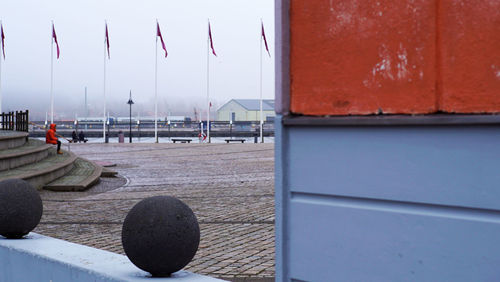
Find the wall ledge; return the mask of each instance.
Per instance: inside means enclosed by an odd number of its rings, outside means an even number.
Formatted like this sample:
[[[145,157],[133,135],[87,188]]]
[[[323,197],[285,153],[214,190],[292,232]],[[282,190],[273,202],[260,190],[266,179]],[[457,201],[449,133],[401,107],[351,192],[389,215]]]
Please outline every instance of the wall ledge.
[[[182,270],[174,273],[169,278],[151,278],[150,274],[135,267],[126,256],[73,243],[33,233],[29,233],[25,239],[12,240],[0,237],[0,281],[153,281],[157,282],[166,281],[188,281],[201,282],[224,281],[210,277],[196,274]]]
[[[500,114],[480,115],[441,114],[436,114],[432,115],[382,115],[360,116],[330,116],[326,117],[308,116],[295,116],[291,115],[283,116],[282,123],[286,126],[445,126],[483,125],[494,126],[500,126]]]

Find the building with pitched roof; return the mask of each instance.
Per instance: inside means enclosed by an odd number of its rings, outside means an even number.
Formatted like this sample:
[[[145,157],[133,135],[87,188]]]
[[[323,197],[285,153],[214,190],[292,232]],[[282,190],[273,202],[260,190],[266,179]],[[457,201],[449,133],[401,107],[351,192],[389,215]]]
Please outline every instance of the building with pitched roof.
[[[217,110],[217,121],[256,121],[260,120],[260,99],[232,99],[222,106]],[[274,106],[274,99],[262,99],[263,113],[263,120],[273,119],[275,115]]]

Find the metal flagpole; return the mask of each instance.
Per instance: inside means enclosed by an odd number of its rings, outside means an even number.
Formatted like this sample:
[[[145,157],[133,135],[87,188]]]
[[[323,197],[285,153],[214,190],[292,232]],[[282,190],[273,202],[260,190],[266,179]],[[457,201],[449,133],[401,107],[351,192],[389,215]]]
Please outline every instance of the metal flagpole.
[[[209,77],[210,79],[209,72],[209,51],[210,49],[209,34],[207,34],[207,129],[206,127],[207,135],[207,139],[209,144],[210,142],[210,109],[209,90]],[[208,25],[209,23],[209,18],[208,20]]]
[[[104,46],[104,54],[103,52],[104,58],[103,56],[104,62],[104,68],[103,87],[103,100],[104,98],[103,105],[103,135],[104,143],[106,140],[106,39],[106,29],[107,23],[105,20],[105,26],[104,43],[103,48]]]
[[[88,109],[87,94],[87,88],[85,85],[85,119],[86,121],[85,126],[85,130],[89,129],[87,128],[88,114]]]
[[[263,39],[261,33],[260,40],[260,135],[261,143],[264,143],[263,132],[263,111],[262,88],[262,44]],[[263,25],[262,20],[261,18],[261,26]]]
[[[51,124],[54,123],[54,106],[53,87],[53,43],[54,39],[53,36],[54,24],[52,19],[52,25],[51,44],[51,81],[50,88],[51,104],[50,108],[51,116]]]
[[[155,50],[155,142],[158,143],[159,143],[158,137],[157,126],[157,52],[158,34],[158,20],[157,23],[156,39]]]
[[[1,70],[2,58],[0,54],[0,113],[4,113],[2,111],[2,90],[1,86],[2,88],[1,79],[1,73],[2,75]],[[0,24],[1,26],[1,22],[0,20]],[[2,50],[3,52],[3,49]]]
[[[4,53],[0,54],[0,113],[4,113],[2,111],[2,92],[1,85],[2,87],[1,80],[1,74],[2,54]],[[0,27],[3,27],[2,22],[0,19]],[[3,47],[3,45],[0,49],[0,51],[4,52]],[[0,40],[2,40],[1,37]]]
[[[2,56],[0,53],[0,113],[4,113],[2,111],[2,92],[1,85],[2,87],[1,80],[1,66]],[[3,27],[2,22],[0,19],[0,27],[4,28]],[[2,45],[1,50],[3,53],[4,51],[3,46]],[[1,37],[0,40],[2,40]]]

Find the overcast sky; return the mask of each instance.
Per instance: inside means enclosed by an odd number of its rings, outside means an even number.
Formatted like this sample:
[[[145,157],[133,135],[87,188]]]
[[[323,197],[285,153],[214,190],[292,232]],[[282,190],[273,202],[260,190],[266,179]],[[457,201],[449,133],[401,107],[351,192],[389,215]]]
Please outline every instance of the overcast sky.
[[[111,59],[106,62],[107,85],[106,89],[107,107],[113,116],[128,115],[128,95],[131,88],[134,102],[133,115],[154,115],[154,79],[156,19],[158,19],[169,55],[165,60],[160,44],[158,48],[158,98],[160,115],[173,114],[192,114],[194,106],[205,110],[207,75],[207,19],[210,18],[215,50],[219,57],[210,56],[210,96],[215,109],[232,98],[259,99],[260,48],[260,21],[263,20],[271,53],[271,58],[263,51],[263,97],[274,100],[274,0],[184,0],[180,1],[150,0],[139,1],[123,0],[2,0],[0,14],[4,29],[6,61],[2,61],[2,86],[3,110],[31,109],[34,118],[39,118],[50,110],[50,73],[51,21],[53,19],[61,51],[60,60],[54,60],[54,91],[56,116],[62,119],[73,119],[76,112],[80,118],[84,115],[84,87],[88,86],[88,103],[91,116],[102,115],[103,100],[104,19],[108,22]]]

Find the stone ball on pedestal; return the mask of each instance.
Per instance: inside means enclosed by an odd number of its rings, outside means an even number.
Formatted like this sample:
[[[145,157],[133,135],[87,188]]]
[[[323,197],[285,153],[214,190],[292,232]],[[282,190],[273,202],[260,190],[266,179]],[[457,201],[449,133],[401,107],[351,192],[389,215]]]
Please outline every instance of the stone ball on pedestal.
[[[200,239],[200,231],[197,219],[191,209],[184,203],[176,198],[168,196],[156,196],[142,200],[133,207],[127,215],[123,224],[122,233],[122,244],[125,252],[129,259],[139,268],[152,274],[153,277],[165,277],[185,267],[193,258],[198,248]]]
[[[0,235],[10,239],[19,239],[34,229],[40,221],[43,211],[43,206],[42,201],[38,192],[31,184],[21,179],[8,179],[6,180],[0,181]]]

